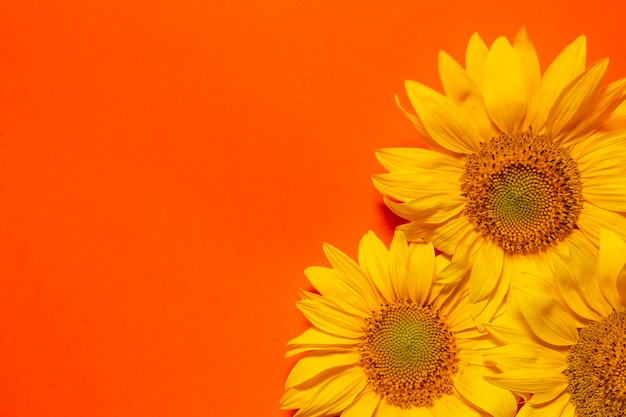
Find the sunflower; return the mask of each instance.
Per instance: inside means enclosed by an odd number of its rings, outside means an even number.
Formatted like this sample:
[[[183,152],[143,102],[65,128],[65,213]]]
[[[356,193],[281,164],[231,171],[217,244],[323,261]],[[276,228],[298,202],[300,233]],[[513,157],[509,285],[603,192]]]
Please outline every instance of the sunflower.
[[[569,256],[556,255],[550,260],[556,279],[556,288],[549,281],[543,281],[544,289],[523,287],[511,289],[522,292],[526,301],[518,306],[525,320],[514,327],[512,319],[501,325],[496,322],[485,325],[507,346],[496,348],[484,355],[487,360],[492,360],[504,373],[488,378],[500,386],[521,393],[534,393],[518,414],[522,417],[621,417],[626,415],[626,267],[626,243],[613,232],[602,230],[599,251],[570,244],[572,252]]]
[[[444,255],[435,256],[432,244],[413,243],[408,246],[402,232],[396,232],[389,251],[371,231],[361,239],[358,254],[358,264],[330,245],[325,245],[324,250],[333,268],[310,267],[304,273],[320,294],[304,291],[297,306],[313,326],[288,343],[288,357],[308,351],[294,366],[286,380],[286,392],[281,401],[281,409],[299,409],[295,416],[304,417],[340,415],[344,417],[395,416],[419,417],[436,416],[513,416],[517,410],[514,394],[486,381],[485,376],[494,375],[497,370],[492,366],[486,366],[481,354],[499,345],[497,340],[488,334],[478,332],[469,316],[466,280],[450,285],[444,285],[433,282],[434,275],[450,263]]]
[[[626,78],[603,86],[609,59],[602,59],[586,68],[586,40],[582,35],[564,49],[542,75],[534,46],[523,27],[511,45],[505,37],[498,37],[489,50],[477,34],[472,35],[467,48],[465,70],[443,51],[439,56],[439,72],[445,96],[417,82],[407,81],[405,89],[417,115],[405,112],[429,148],[394,148],[378,150],[377,158],[389,172],[374,176],[373,181],[391,211],[410,222],[399,227],[411,241],[426,240],[445,253],[453,255],[454,274],[446,274],[445,283],[464,275],[462,263],[473,264],[470,280],[470,312],[479,324],[489,320],[523,271],[547,269],[548,255],[571,240],[585,240],[597,246],[601,228],[613,229],[626,239],[626,192],[626,104]]]

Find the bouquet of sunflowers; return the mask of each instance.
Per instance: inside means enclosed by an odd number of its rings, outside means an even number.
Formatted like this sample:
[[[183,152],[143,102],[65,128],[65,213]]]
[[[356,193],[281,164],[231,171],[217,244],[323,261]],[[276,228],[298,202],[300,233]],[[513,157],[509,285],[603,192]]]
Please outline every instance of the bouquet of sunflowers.
[[[288,376],[280,408],[297,410],[297,417],[428,417],[433,416],[626,417],[626,79],[605,84],[608,58],[586,65],[586,39],[582,36],[569,44],[543,72],[532,42],[523,28],[511,43],[501,36],[489,48],[476,33],[468,42],[464,68],[443,51],[439,56],[439,72],[445,95],[412,80],[405,84],[414,112],[403,110],[429,148],[382,148],[376,155],[388,172],[372,178],[390,210],[408,221],[397,228],[389,249],[371,232],[361,238],[356,261],[330,245],[323,246],[331,267],[310,267],[304,271],[316,292],[302,291],[297,307],[312,325],[287,344],[288,356],[302,354]]]

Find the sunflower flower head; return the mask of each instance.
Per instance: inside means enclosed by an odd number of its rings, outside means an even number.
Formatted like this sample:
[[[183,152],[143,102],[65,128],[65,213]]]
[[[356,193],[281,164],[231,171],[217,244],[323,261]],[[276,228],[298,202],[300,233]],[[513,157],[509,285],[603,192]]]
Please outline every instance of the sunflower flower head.
[[[570,244],[570,255],[553,255],[551,261],[552,271],[556,278],[551,282],[545,282],[542,291],[527,287],[513,288],[512,291],[519,292],[519,309],[524,320],[513,327],[512,320],[500,326],[497,319],[485,326],[508,345],[491,350],[486,356],[505,372],[489,378],[497,385],[520,393],[533,394],[519,413],[523,416],[585,417],[620,417],[626,414],[626,243],[612,231],[602,230],[599,249]]]
[[[359,417],[399,415],[420,417],[435,416],[513,416],[516,410],[516,400],[511,392],[487,382],[485,377],[494,375],[498,371],[483,360],[482,353],[499,346],[498,340],[488,334],[478,332],[469,314],[466,280],[447,285],[434,282],[434,276],[449,265],[449,259],[444,255],[436,256],[432,244],[416,243],[407,244],[402,232],[396,232],[389,250],[371,231],[361,239],[357,263],[330,245],[323,247],[333,268],[311,267],[305,271],[307,277],[320,294],[302,290],[302,300],[296,304],[312,326],[288,343],[288,356],[305,353],[296,363],[286,379],[286,391],[281,401],[281,409],[299,409],[295,416],[302,417],[332,416]]]
[[[565,48],[543,73],[532,42],[523,28],[511,43],[504,37],[498,37],[489,49],[477,34],[469,39],[464,68],[442,51],[439,56],[439,73],[445,94],[441,94],[420,83],[406,82],[407,95],[417,114],[405,112],[429,147],[379,149],[376,157],[389,172],[374,176],[375,185],[392,211],[410,222],[399,227],[411,241],[432,241],[436,248],[453,256],[451,267],[438,278],[444,283],[460,279],[471,264],[470,287],[470,312],[480,325],[492,318],[511,287],[521,283],[522,271],[546,271],[550,253],[565,250],[568,241],[598,246],[600,230],[607,227],[626,239],[626,194],[621,191],[626,185],[626,79],[603,85],[609,59],[602,59],[586,67],[586,40],[582,35]]]

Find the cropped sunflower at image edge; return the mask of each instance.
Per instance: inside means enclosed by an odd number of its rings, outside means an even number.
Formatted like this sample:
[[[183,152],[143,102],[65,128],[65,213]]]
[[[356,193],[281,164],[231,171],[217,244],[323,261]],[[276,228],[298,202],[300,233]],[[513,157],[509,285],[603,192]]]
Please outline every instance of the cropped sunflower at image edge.
[[[401,232],[396,232],[389,249],[371,232],[363,237],[359,245],[358,263],[330,245],[323,246],[332,267],[309,267],[304,272],[318,293],[302,290],[298,308],[312,325],[287,344],[288,356],[303,354],[287,376],[281,409],[297,409],[296,417],[336,416],[349,417],[374,417],[407,416],[411,417],[486,416],[509,417],[517,412],[517,399],[511,392],[488,382],[485,378],[498,374],[498,369],[487,363],[482,355],[502,345],[491,334],[479,332],[469,314],[467,278],[448,285],[435,283],[434,277],[450,264],[446,255],[436,255],[432,244],[408,243]]]
[[[504,372],[488,378],[496,384],[521,394],[533,393],[518,413],[518,417],[623,417],[626,413],[626,243],[612,231],[601,230],[599,250],[570,244],[570,255],[552,254],[550,261],[555,280],[542,280],[541,289],[524,288],[531,296],[531,302],[520,305],[526,322],[519,323],[509,318],[501,323],[497,320],[487,325],[491,333],[507,344],[484,354]]]
[[[445,95],[415,81],[406,81],[406,93],[417,114],[405,113],[429,148],[392,148],[379,150],[376,157],[389,172],[373,176],[374,186],[383,194],[386,205],[397,215],[409,221],[399,227],[410,241],[427,241],[446,254],[453,255],[450,268],[457,272],[447,274],[446,283],[458,279],[471,267],[469,283],[470,312],[480,328],[491,319],[505,299],[525,295],[508,291],[521,283],[523,272],[546,270],[551,252],[567,251],[567,242],[598,247],[601,229],[609,229],[626,238],[626,116],[626,78],[604,85],[608,58],[586,66],[586,38],[581,36],[564,48],[543,73],[533,44],[523,27],[511,43],[504,37],[497,38],[489,49],[477,33],[472,36],[467,47],[464,69],[444,51],[439,54],[439,72]]]

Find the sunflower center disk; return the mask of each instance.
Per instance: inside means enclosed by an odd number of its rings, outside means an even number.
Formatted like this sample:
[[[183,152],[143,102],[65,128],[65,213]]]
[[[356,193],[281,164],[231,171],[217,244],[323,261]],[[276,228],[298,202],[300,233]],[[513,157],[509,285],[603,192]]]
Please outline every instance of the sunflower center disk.
[[[359,348],[362,356],[361,363],[373,389],[391,404],[403,408],[432,406],[435,400],[446,394],[452,394],[453,382],[452,375],[457,372],[457,349],[454,336],[440,316],[438,311],[434,311],[429,307],[415,304],[409,301],[384,306],[378,311],[373,312],[373,316],[367,320],[369,328]]]
[[[589,326],[579,331],[579,342],[571,347],[568,359],[569,365],[563,373],[567,376],[569,382],[568,387],[571,401],[575,407],[577,415],[584,417],[621,417],[626,415],[626,312],[614,312],[602,321],[594,322]]]
[[[568,148],[559,147],[545,136],[537,136],[530,131],[509,135],[504,134],[480,145],[480,150],[469,156],[461,180],[462,193],[467,199],[464,213],[481,234],[489,236],[507,252],[525,254],[542,250],[565,238],[575,226],[582,207],[583,197],[579,171],[576,163],[571,157]]]

